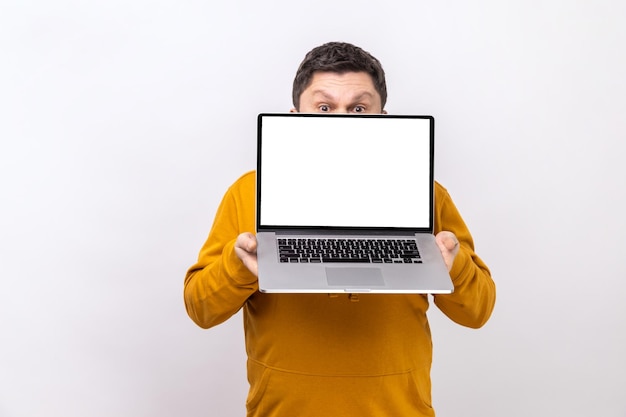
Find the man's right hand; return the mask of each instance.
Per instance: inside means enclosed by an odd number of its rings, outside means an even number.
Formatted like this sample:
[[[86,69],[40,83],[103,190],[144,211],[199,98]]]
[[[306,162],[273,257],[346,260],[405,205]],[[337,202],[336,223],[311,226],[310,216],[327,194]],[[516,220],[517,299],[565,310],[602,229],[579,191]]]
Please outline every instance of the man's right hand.
[[[258,276],[257,249],[257,243],[256,236],[248,231],[239,235],[235,243],[234,249],[237,255],[244,265],[256,276]]]

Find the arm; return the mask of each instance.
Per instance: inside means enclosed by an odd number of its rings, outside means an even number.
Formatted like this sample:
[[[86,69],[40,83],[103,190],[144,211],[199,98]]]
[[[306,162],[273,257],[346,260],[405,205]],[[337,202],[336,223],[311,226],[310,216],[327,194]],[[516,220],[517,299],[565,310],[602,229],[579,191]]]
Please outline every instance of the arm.
[[[256,241],[251,233],[242,233],[248,228],[254,228],[254,207],[253,198],[248,198],[250,193],[244,182],[244,187],[238,182],[228,190],[217,212],[209,237],[201,250],[197,262],[187,272],[184,285],[184,299],[187,312],[191,319],[201,327],[208,328],[221,323],[229,318],[239,310],[250,296],[258,290],[257,279],[240,258],[245,257],[242,252],[253,252],[247,256],[255,259]]]
[[[495,286],[489,270],[485,264],[475,253],[473,239],[468,229],[446,190],[437,184],[438,188],[436,194],[435,232],[440,235],[447,233],[442,231],[452,232],[459,243],[458,248],[454,248],[454,243],[450,244],[449,249],[457,252],[450,267],[450,273],[455,289],[452,294],[434,296],[435,303],[444,314],[457,323],[468,327],[479,328],[487,322],[494,308],[496,295]]]

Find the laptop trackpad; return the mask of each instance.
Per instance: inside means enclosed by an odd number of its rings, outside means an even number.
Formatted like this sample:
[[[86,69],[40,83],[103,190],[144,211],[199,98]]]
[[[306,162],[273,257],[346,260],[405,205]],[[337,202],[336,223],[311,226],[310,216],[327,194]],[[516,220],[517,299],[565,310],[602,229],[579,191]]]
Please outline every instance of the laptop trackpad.
[[[332,286],[353,287],[363,287],[384,286],[385,284],[380,268],[337,268],[327,267],[326,270],[328,284]]]

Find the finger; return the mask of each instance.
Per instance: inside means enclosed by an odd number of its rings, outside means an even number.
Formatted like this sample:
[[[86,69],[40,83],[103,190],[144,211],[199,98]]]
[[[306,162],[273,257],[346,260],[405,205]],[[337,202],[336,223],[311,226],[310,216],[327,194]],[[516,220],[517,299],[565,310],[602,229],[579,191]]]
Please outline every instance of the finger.
[[[254,261],[255,262],[250,262],[247,266],[254,276],[258,277],[258,264],[256,261],[256,257]]]
[[[446,240],[446,245],[449,250],[452,251],[458,247],[459,243],[459,241],[453,236],[449,236]]]
[[[238,238],[235,246],[249,253],[255,253],[257,245],[256,237],[251,233],[246,232],[241,234]]]
[[[256,236],[250,233],[247,237],[247,246],[246,246],[249,253],[256,253],[257,247],[257,243]]]
[[[453,233],[444,231],[439,233],[436,237],[439,245],[441,249],[448,251],[454,251],[459,245],[459,241]]]

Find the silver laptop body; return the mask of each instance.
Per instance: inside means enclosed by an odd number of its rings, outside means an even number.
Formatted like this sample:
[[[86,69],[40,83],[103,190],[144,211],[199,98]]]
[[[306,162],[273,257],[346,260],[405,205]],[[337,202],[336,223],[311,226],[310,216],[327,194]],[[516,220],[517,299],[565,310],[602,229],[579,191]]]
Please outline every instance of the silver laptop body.
[[[264,293],[452,293],[453,285],[433,235],[434,179],[434,118],[430,116],[384,115],[338,115],[291,113],[262,113],[258,117],[257,183],[256,222],[259,290]]]

